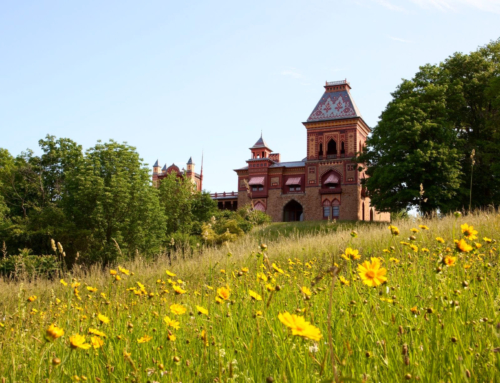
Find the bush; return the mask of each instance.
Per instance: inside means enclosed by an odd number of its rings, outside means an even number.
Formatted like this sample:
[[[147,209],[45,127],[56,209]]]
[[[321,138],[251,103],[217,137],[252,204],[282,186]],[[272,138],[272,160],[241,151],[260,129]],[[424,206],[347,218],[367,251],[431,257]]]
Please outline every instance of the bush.
[[[60,269],[61,264],[55,255],[35,255],[25,254],[28,252],[21,252],[21,254],[7,257],[0,260],[0,275],[10,278],[20,278],[27,277],[28,279],[32,279],[38,276],[44,276],[53,277]]]

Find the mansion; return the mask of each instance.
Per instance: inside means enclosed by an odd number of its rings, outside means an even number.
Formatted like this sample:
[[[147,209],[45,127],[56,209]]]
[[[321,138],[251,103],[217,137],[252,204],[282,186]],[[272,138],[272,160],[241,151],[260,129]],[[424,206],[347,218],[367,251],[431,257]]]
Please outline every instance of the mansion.
[[[344,80],[326,83],[324,93],[304,125],[307,131],[306,147],[308,156],[297,161],[283,162],[279,153],[274,153],[262,137],[250,148],[250,157],[247,161],[247,166],[235,170],[238,178],[237,206],[244,206],[250,204],[256,209],[263,211],[270,215],[274,221],[296,221],[329,219],[375,221],[390,221],[390,214],[377,212],[370,204],[370,200],[360,182],[365,176],[364,171],[360,172],[356,163],[352,159],[364,147],[367,136],[371,130],[362,117],[350,93],[350,84]]]
[[[234,170],[238,177],[238,187],[236,192],[211,194],[212,199],[216,200],[220,209],[228,209],[233,210],[248,205],[271,216],[273,221],[336,220],[390,221],[390,214],[378,212],[370,205],[370,200],[361,184],[361,180],[365,177],[365,171],[359,171],[356,162],[352,160],[364,147],[367,136],[371,130],[362,117],[350,93],[351,88],[347,80],[326,83],[324,93],[304,125],[307,132],[306,144],[307,156],[299,160],[282,162],[280,154],[273,152],[262,136],[258,140],[250,149],[250,158],[246,161],[247,166]],[[160,180],[172,172],[188,178],[196,185],[196,189],[201,191],[203,175],[195,173],[194,164],[190,158],[187,164],[187,170],[180,171],[176,165],[160,167],[157,160],[153,168],[153,184],[157,185]]]

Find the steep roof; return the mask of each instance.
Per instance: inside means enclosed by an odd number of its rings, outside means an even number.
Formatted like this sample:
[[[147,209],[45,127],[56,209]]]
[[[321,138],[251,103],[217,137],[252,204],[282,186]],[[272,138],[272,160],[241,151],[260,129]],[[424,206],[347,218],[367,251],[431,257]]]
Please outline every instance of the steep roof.
[[[347,118],[362,117],[348,89],[350,87],[346,80],[335,82],[327,83],[326,90],[309,117],[307,121],[308,122],[331,120]]]
[[[254,145],[251,149],[262,148],[266,148],[270,149],[266,142],[264,140],[262,136],[261,134],[261,136],[257,142]]]
[[[153,166],[154,167],[159,167],[159,163],[158,158]]]
[[[187,165],[189,165],[193,164],[192,157],[190,157],[187,163]]]
[[[167,169],[166,163],[162,169],[162,171],[168,170]]]

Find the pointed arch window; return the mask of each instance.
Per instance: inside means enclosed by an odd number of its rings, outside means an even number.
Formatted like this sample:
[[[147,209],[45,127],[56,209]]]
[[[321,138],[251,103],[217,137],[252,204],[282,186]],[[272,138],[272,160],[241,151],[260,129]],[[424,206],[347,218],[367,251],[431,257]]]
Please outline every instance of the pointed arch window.
[[[340,207],[340,203],[336,198],[332,203],[332,215],[333,219],[339,219]]]
[[[323,200],[323,218],[325,219],[329,219],[331,216],[331,203],[327,198],[324,202]]]
[[[327,147],[327,155],[336,155],[337,153],[337,145],[335,140],[332,139],[328,142]]]

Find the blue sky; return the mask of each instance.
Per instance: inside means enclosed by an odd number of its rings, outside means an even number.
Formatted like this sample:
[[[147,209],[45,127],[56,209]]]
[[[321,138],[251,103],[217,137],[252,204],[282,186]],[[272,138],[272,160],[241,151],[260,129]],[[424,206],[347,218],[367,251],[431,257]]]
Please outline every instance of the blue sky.
[[[251,147],[262,131],[269,147],[282,154],[282,161],[301,160],[306,154],[305,129],[301,123],[307,119],[323,92],[324,82],[346,79],[351,83],[353,96],[366,122],[373,127],[402,78],[411,78],[420,65],[439,62],[456,51],[468,52],[500,37],[500,0],[396,0],[220,1],[122,1],[0,1],[0,145],[15,155],[29,147],[38,153],[38,140],[49,134],[73,139],[85,148],[93,146],[98,139],[124,141],[136,147],[144,161],[152,165],[157,158],[163,163],[184,166],[191,155],[199,171],[204,150],[204,188],[213,192],[236,190],[237,178],[232,169],[244,166]]]

